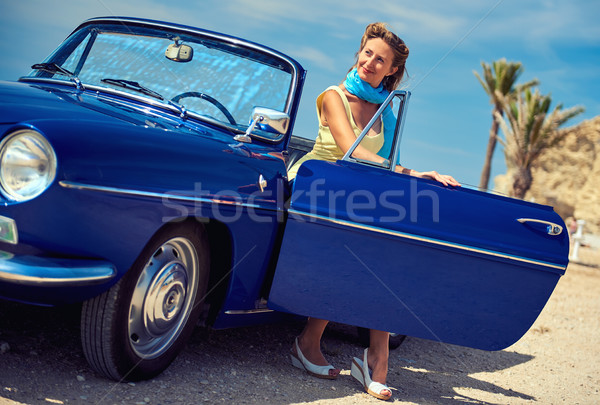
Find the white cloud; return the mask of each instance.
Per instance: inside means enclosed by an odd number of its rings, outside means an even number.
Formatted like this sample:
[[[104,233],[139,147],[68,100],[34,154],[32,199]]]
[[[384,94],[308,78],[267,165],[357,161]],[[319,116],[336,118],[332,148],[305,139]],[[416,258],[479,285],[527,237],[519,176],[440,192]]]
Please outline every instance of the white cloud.
[[[342,6],[343,1],[320,1],[310,0],[287,2],[279,0],[229,0],[225,9],[239,15],[244,16],[245,23],[264,26],[265,23],[271,25],[279,26],[283,25],[288,27],[290,31],[295,23],[308,23],[313,24],[318,23],[328,26],[335,26],[339,24],[339,20],[332,18],[333,13],[336,7]]]
[[[287,52],[294,58],[298,60],[302,60],[304,64],[307,61],[313,64],[322,69],[333,72],[337,72],[336,65],[334,59],[318,49],[313,47],[303,46],[299,47],[290,47]]]
[[[347,0],[307,0],[295,2],[283,2],[279,0],[229,0],[228,9],[233,12],[244,15],[246,23],[285,25],[292,30],[295,23],[307,23],[315,26],[317,30],[314,35],[322,34],[326,35],[331,31],[340,32],[342,37],[344,30],[340,31],[340,27],[344,27],[348,31],[354,31],[357,26],[361,28],[374,21],[381,21],[389,23],[398,33],[409,30],[415,31],[419,37],[426,39],[450,37],[460,35],[469,23],[469,19],[459,12],[453,14],[445,12],[438,7],[418,2],[408,5],[386,0],[372,0],[368,2]],[[473,5],[469,5],[469,10],[473,9]]]
[[[411,36],[426,41],[433,39],[442,39],[456,37],[462,34],[468,24],[468,19],[460,15],[451,15],[434,11],[436,7],[428,8],[415,8],[396,3],[388,6],[386,10],[390,24],[402,35],[401,32],[411,32]]]

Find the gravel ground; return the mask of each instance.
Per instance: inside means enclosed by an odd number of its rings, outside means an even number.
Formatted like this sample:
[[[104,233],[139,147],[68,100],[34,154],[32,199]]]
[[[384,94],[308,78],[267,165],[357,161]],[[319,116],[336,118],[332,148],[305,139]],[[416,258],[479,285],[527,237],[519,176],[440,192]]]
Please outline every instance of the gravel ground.
[[[335,324],[330,327],[324,340],[324,352],[333,364],[344,369],[337,381],[318,380],[292,367],[287,355],[291,343],[304,325],[300,322],[221,331],[197,330],[185,350],[165,372],[153,380],[135,383],[116,383],[97,376],[89,368],[81,351],[79,339],[79,307],[41,308],[0,301],[0,404],[200,404],[204,403],[317,404],[354,404],[383,403],[362,392],[358,383],[350,377],[349,368],[352,357],[361,354],[354,328]],[[560,404],[600,404],[600,250],[589,248],[580,249],[580,262],[570,264],[543,312],[529,332],[516,344],[502,351],[488,352],[408,337],[399,348],[391,352],[388,382],[393,390],[393,402],[404,404]]]

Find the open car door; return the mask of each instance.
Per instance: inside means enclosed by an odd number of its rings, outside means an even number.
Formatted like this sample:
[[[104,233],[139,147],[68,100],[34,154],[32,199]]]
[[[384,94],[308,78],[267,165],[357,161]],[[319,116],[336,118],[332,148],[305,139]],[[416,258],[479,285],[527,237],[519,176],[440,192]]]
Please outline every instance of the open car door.
[[[295,180],[281,251],[267,306],[272,309],[354,325],[487,350],[500,350],[516,342],[531,326],[545,305],[568,263],[569,239],[562,220],[550,207],[460,187],[445,187],[439,183],[393,172],[398,140],[409,94],[395,91],[390,97],[398,109],[394,144],[387,167],[353,159],[351,154],[368,130],[368,126],[342,161],[332,162],[309,160],[302,165]]]

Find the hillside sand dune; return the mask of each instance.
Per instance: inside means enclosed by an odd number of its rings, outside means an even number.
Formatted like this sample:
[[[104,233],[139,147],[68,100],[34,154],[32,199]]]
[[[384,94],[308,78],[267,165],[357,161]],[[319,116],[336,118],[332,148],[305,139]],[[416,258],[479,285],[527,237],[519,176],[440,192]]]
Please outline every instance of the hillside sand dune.
[[[568,133],[563,140],[554,147],[543,152],[532,169],[533,181],[531,188],[524,199],[553,206],[558,214],[562,216],[566,222],[568,218],[583,219],[586,223],[584,229],[589,233],[600,235],[600,182],[600,116],[593,119],[585,121],[578,125],[563,130]],[[496,190],[505,193],[507,189],[510,167],[507,174],[498,176],[494,180]]]

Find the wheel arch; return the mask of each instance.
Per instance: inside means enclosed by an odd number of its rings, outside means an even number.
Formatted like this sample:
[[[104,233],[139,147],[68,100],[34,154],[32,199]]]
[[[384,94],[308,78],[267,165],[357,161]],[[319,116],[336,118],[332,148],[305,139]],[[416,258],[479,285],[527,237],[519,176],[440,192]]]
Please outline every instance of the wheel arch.
[[[233,242],[229,227],[224,223],[218,220],[199,217],[190,217],[184,218],[180,218],[166,223],[157,230],[155,235],[162,233],[168,227],[189,227],[196,228],[198,232],[205,232],[208,241],[209,249],[209,277],[205,301],[205,309],[201,315],[200,323],[206,325],[212,325],[214,322],[225,300],[231,277],[231,273],[233,252]]]
[[[92,368],[106,377],[120,381],[135,381],[154,377],[168,367],[181,350],[189,338],[203,310],[210,273],[210,247],[205,224],[188,219],[164,223],[151,237],[127,274],[109,290],[83,304],[81,319],[81,338],[85,356]],[[195,281],[193,291],[187,288],[187,279]],[[188,266],[198,272],[187,273]],[[162,312],[167,306],[170,316]],[[192,279],[187,278],[187,274],[195,274]],[[176,313],[180,310],[181,317]]]
[[[229,227],[221,221],[214,220],[204,221],[205,228],[207,232],[210,254],[210,270],[206,301],[208,310],[202,316],[201,321],[206,325],[212,325],[216,319],[225,301],[230,283],[233,255],[233,241]]]

